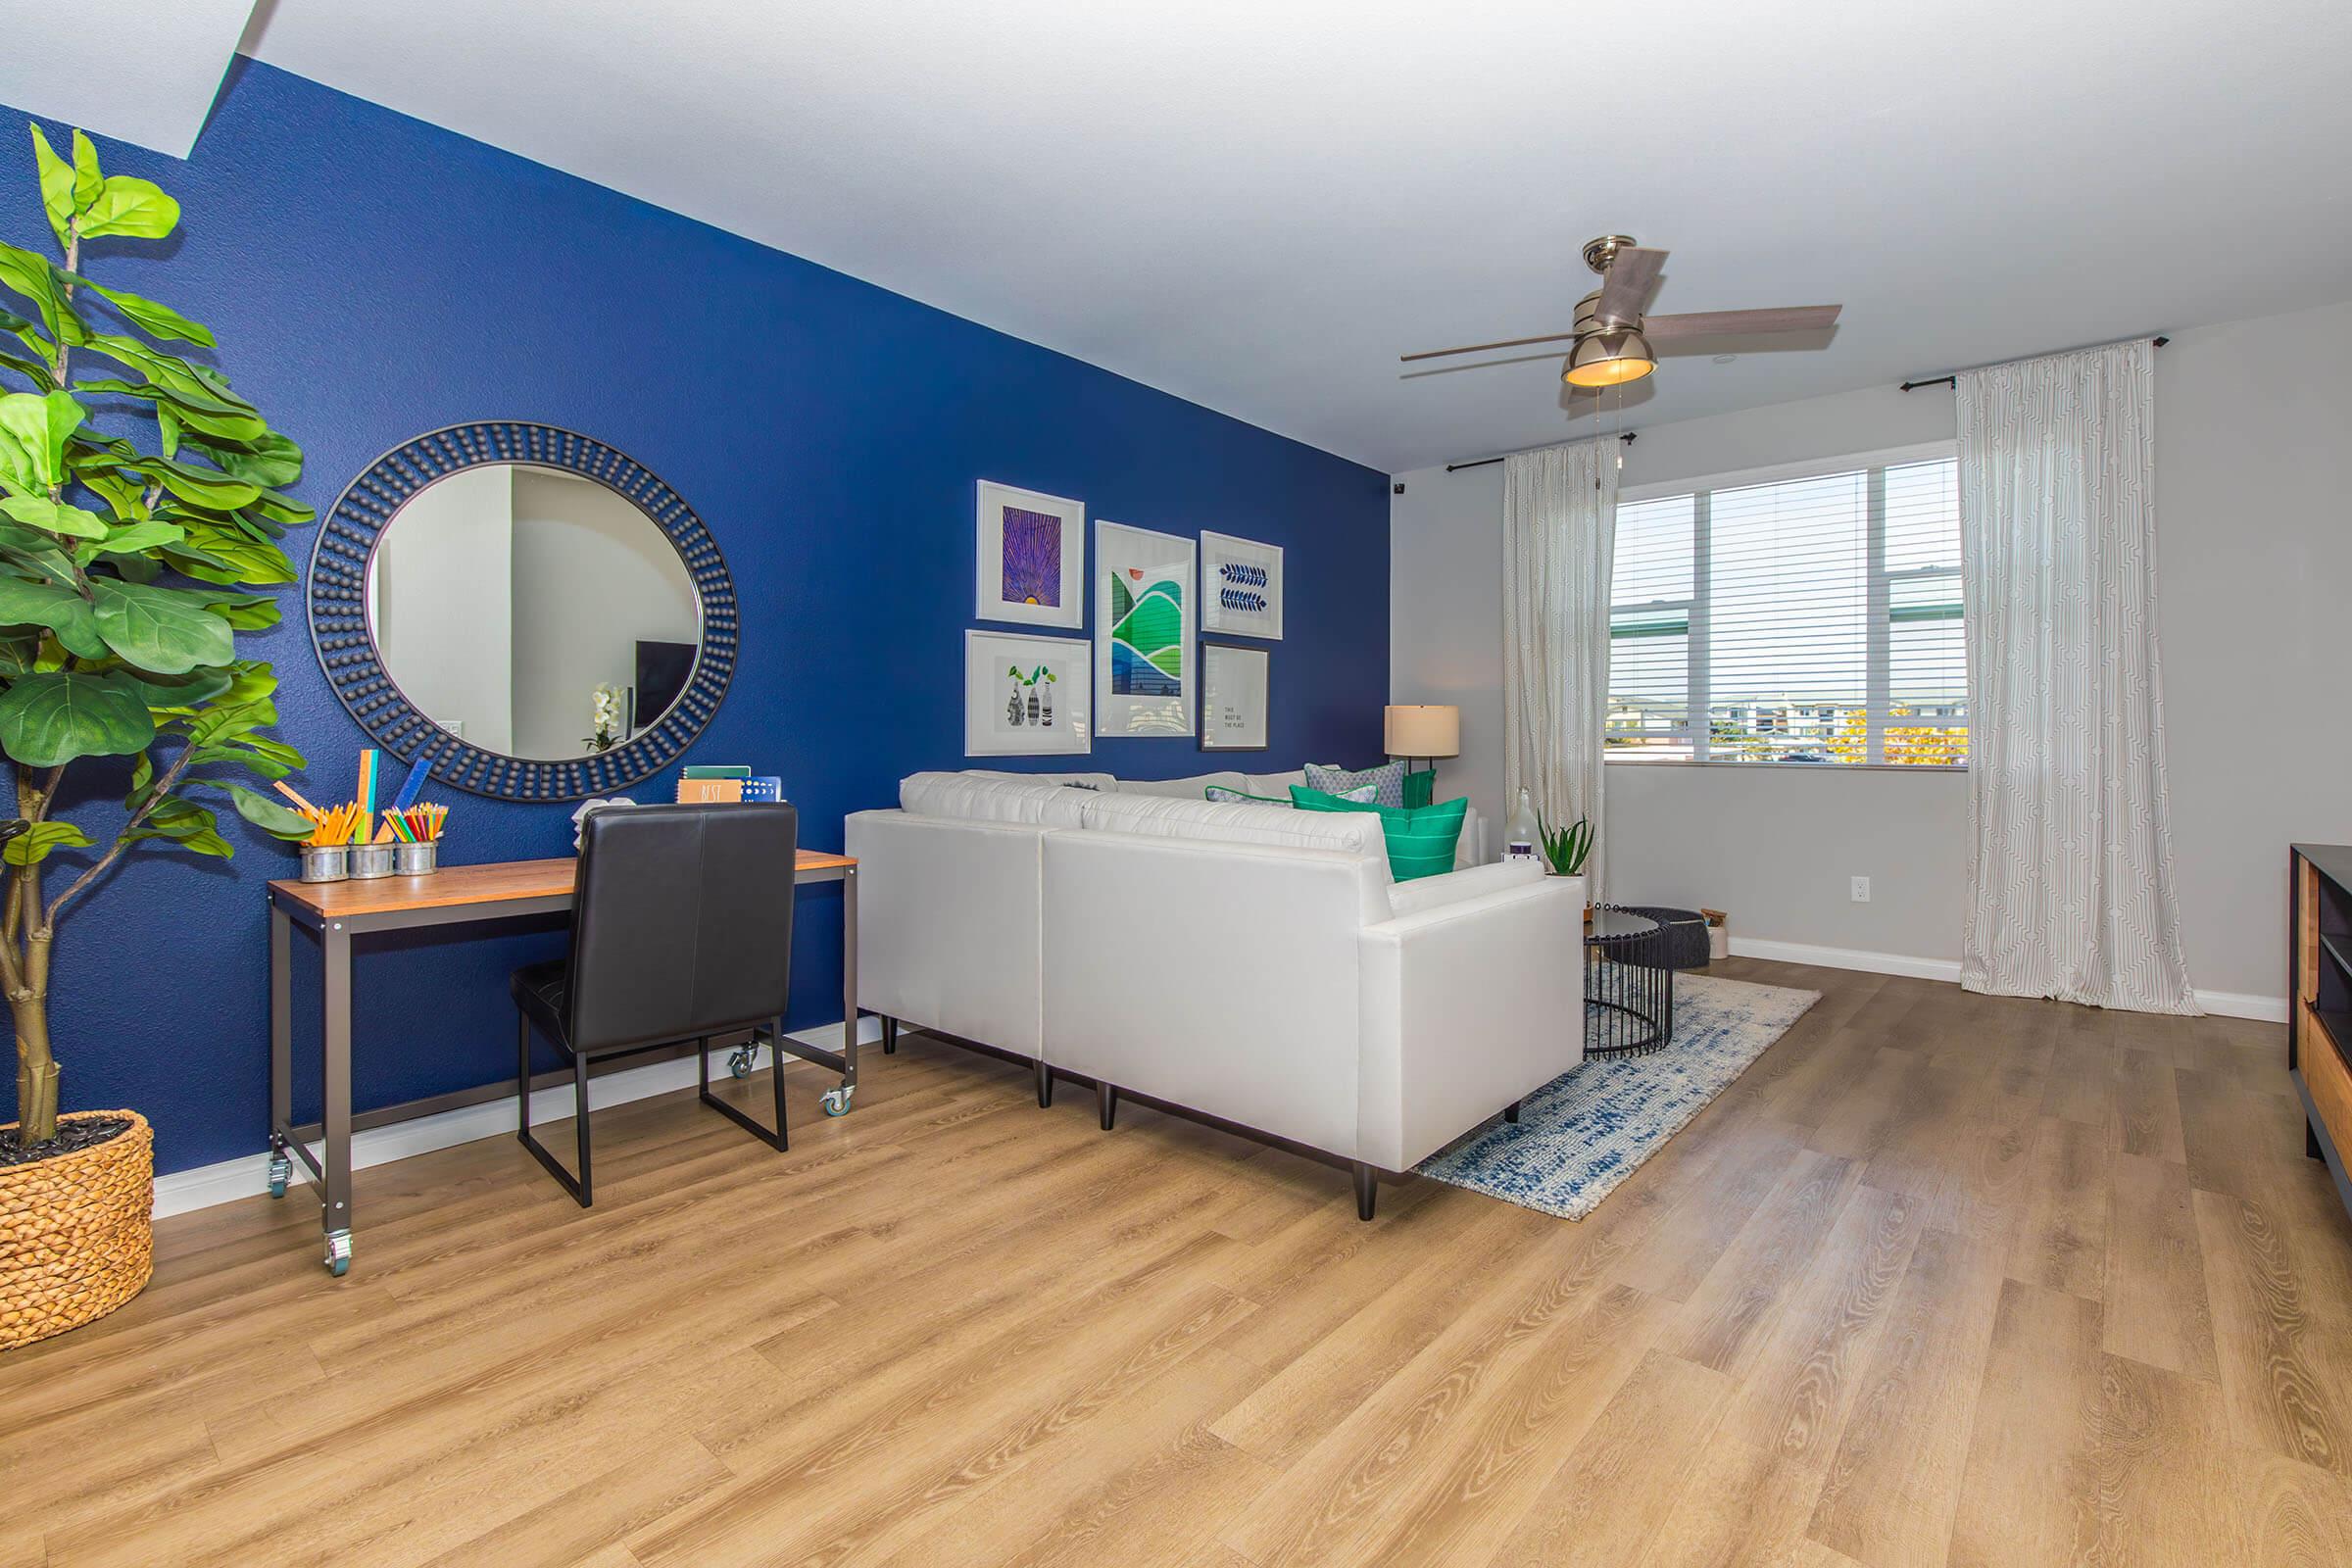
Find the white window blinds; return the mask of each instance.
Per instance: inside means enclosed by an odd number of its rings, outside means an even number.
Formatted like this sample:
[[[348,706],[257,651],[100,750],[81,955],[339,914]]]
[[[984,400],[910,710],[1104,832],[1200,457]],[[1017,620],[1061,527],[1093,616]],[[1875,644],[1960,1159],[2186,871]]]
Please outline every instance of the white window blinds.
[[[1611,760],[1690,760],[1837,764],[1961,765],[1966,760],[1966,697],[1955,463],[1941,455],[1904,461],[1867,462],[1757,482],[1733,482],[1620,503],[1617,516],[1607,752]]]

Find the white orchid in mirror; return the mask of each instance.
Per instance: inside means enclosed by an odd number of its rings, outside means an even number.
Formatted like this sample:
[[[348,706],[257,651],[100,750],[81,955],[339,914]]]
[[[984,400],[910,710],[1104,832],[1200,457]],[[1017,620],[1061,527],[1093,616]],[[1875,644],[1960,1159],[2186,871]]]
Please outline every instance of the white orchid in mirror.
[[[619,742],[624,689],[617,684],[602,683],[592,689],[592,734],[582,742],[592,754],[610,750]]]

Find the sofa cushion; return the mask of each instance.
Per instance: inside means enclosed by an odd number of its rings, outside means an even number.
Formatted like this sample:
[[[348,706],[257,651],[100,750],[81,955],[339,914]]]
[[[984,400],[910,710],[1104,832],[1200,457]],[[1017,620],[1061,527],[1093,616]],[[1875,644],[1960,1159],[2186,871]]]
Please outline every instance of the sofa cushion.
[[[1121,786],[1114,775],[1101,772],[1019,772],[1005,770],[971,769],[962,771],[961,777],[990,778],[1031,783],[1052,783],[1089,791],[1113,791]]]
[[[1212,786],[1240,791],[1247,789],[1244,776],[1238,772],[1221,771],[1185,778],[1164,780],[1117,780],[1111,789],[1122,795],[1176,798],[1197,801],[1202,800],[1206,789]]]
[[[1307,764],[1304,770],[1304,787],[1335,795],[1354,790],[1368,783],[1377,787],[1376,805],[1400,808],[1407,805],[1403,792],[1404,762],[1393,761],[1370,768],[1351,770],[1329,764]]]
[[[1416,809],[1348,801],[1330,793],[1301,786],[1293,789],[1294,803],[1305,813],[1376,813],[1382,823],[1392,876],[1398,882],[1442,874],[1454,868],[1457,845],[1468,805],[1467,798]]]
[[[1385,838],[1378,824],[1366,816],[1314,815],[1283,808],[1247,803],[1223,804],[1161,797],[1103,794],[1084,798],[1084,824],[1088,829],[1217,842],[1335,851],[1388,863]]]
[[[971,773],[920,772],[903,779],[899,790],[902,808],[912,814],[941,818],[989,821],[1068,828],[1081,826],[1084,805],[1101,797],[1090,791],[1015,777],[994,777]]]
[[[1296,808],[1287,792],[1280,796],[1253,794],[1213,784],[1204,789],[1204,798],[1213,803],[1227,804],[1250,803]],[[1358,790],[1342,794],[1340,798],[1353,802],[1370,803],[1375,793],[1374,786],[1367,785]]]
[[[1304,769],[1300,768],[1286,772],[1260,775],[1244,774],[1246,792],[1254,796],[1279,799],[1287,804],[1289,800],[1288,790],[1291,786],[1305,783]]]

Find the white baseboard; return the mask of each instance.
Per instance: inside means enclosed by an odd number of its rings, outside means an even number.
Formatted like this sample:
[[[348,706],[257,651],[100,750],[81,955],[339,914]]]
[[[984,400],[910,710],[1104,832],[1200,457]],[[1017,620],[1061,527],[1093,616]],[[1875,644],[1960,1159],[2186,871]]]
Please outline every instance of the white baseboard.
[[[515,1127],[516,1098],[511,1096],[356,1133],[352,1140],[352,1165],[357,1170],[488,1137],[510,1135]],[[154,1185],[154,1215],[159,1219],[268,1192],[268,1151],[156,1177]],[[693,1087],[698,1080],[694,1059],[682,1056],[592,1078],[589,1097],[592,1110]],[[573,1114],[573,1091],[566,1085],[533,1092],[533,1125],[568,1118]],[[839,1049],[839,1023],[791,1032],[794,1039],[826,1049]],[[860,1018],[859,1044],[879,1042],[881,1019],[871,1015]],[[710,1053],[715,1071],[724,1074],[726,1051]],[[296,1177],[308,1179],[307,1170],[298,1159],[294,1166]]]
[[[1811,945],[1734,937],[1728,942],[1732,955],[1768,960],[1863,971],[1957,983],[1961,974],[1959,961]]]
[[[1960,961],[1810,945],[1733,937],[1729,944],[1732,955],[1768,960],[1863,971],[1956,983],[1960,981]],[[2254,1020],[2283,1023],[2287,1016],[2285,998],[2199,989],[2194,992],[2198,1004],[2208,1013]]]

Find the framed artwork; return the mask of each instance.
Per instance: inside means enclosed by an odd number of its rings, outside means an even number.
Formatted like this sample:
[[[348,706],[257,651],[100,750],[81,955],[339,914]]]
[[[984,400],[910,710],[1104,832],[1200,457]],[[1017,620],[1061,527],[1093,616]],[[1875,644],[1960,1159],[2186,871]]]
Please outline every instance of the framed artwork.
[[[967,630],[965,644],[965,755],[969,757],[1088,753],[1091,749],[1090,671],[1087,643],[1082,639]]]
[[[1095,525],[1095,675],[1100,735],[1174,737],[1193,735],[1197,677],[1191,663],[1197,629],[1195,595],[1196,543],[1189,539],[1099,520]]]
[[[1283,637],[1283,548],[1205,530],[1201,536],[1202,624],[1203,630],[1275,640]]]
[[[1261,751],[1267,749],[1270,673],[1270,653],[1265,650],[1203,643],[1200,648],[1201,701],[1200,747],[1202,751]]]
[[[977,485],[975,615],[977,619],[1072,628],[1084,626],[1085,504],[982,479]]]

